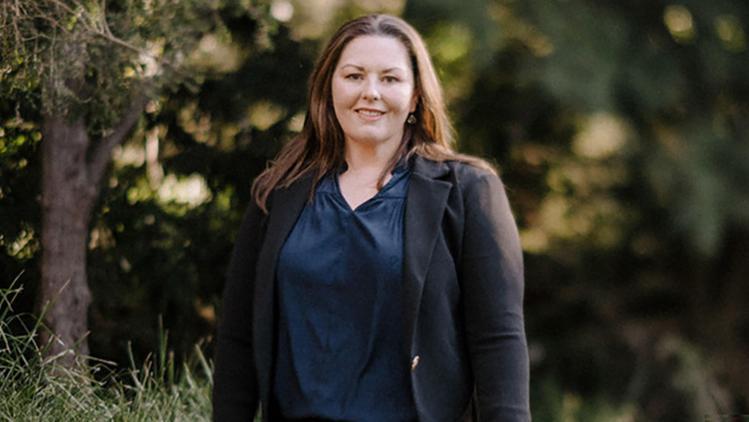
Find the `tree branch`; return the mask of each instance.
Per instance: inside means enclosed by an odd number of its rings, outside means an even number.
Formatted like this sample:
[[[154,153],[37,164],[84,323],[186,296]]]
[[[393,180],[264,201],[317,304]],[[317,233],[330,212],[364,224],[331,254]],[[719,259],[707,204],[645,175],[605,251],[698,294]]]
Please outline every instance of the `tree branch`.
[[[182,77],[189,78],[190,75],[166,58],[160,58],[149,51],[138,47],[119,38],[110,33],[107,26],[107,31],[97,28],[91,28],[90,31],[93,35],[98,36],[110,42],[145,56],[155,59],[159,66],[165,66],[171,69],[176,74]]]
[[[92,157],[88,165],[88,171],[89,179],[94,186],[98,186],[105,173],[107,167],[110,161],[113,148],[123,142],[125,138],[136,124],[142,113],[148,98],[143,92],[138,92],[131,102],[130,106],[119,122],[114,128],[112,133],[100,140],[91,156]]]

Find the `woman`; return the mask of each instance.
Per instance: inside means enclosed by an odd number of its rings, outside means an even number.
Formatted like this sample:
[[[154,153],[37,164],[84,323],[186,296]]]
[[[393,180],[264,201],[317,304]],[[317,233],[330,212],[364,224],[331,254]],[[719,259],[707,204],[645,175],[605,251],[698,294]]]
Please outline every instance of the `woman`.
[[[491,167],[479,159],[453,152],[449,125],[439,84],[423,42],[412,26],[393,16],[373,15],[352,20],[340,28],[324,50],[311,77],[308,110],[302,133],[283,148],[275,162],[253,182],[253,201],[240,228],[227,277],[222,318],[218,332],[213,400],[216,421],[251,421],[260,404],[264,421],[304,420],[389,421],[529,421],[528,362],[522,310],[523,290],[522,256],[515,225],[502,184]]]

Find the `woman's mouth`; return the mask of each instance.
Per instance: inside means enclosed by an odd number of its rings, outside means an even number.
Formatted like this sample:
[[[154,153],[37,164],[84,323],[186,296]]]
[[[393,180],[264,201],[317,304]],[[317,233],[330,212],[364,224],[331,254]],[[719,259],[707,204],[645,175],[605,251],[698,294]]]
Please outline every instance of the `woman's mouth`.
[[[361,117],[367,120],[375,120],[382,116],[386,112],[372,109],[356,109],[355,112]]]

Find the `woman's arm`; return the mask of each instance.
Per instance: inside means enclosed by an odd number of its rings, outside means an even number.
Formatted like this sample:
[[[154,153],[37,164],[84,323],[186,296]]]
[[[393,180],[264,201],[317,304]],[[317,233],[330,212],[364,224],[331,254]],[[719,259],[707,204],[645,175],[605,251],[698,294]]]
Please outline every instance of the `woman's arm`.
[[[222,422],[233,421],[252,422],[258,405],[258,392],[252,346],[252,330],[253,298],[255,268],[262,235],[262,213],[253,201],[246,212],[238,233],[227,273],[223,297],[223,309],[218,329],[215,362],[214,382],[212,399],[213,403],[213,420]]]
[[[466,330],[472,367],[476,381],[479,421],[530,421],[529,396],[529,367],[523,315],[523,295],[524,283],[522,254],[517,228],[502,183],[498,177],[488,172],[483,172],[465,188],[465,221],[461,270]]]

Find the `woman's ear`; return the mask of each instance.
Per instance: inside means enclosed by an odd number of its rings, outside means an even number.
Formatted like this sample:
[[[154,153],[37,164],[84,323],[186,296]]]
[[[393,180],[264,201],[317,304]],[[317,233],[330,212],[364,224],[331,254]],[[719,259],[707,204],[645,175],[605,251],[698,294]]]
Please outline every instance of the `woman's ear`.
[[[413,97],[412,95],[411,103],[409,111],[410,113],[414,113],[416,110],[419,100],[419,96],[417,92],[414,92]]]

